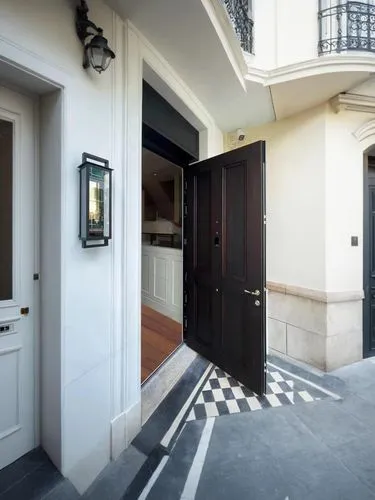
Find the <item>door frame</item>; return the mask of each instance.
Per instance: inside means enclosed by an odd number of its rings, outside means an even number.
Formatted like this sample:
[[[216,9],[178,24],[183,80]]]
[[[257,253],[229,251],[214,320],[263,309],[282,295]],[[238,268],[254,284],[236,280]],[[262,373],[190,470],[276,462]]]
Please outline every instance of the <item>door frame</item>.
[[[370,315],[370,308],[371,304],[370,297],[370,282],[369,278],[370,262],[370,258],[371,254],[370,249],[370,241],[369,226],[370,222],[369,205],[369,165],[368,154],[364,153],[363,158],[364,167],[363,170],[364,173],[363,178],[363,284],[364,296],[362,309],[363,339],[363,357],[366,358],[371,357],[375,355],[375,350],[371,353],[370,346],[370,328],[371,324]]]
[[[182,180],[181,199],[182,205],[181,207],[183,215],[185,208],[185,170],[192,162],[197,161],[197,158],[192,157],[191,154],[175,144],[164,135],[147,124],[143,122],[142,133],[142,147],[147,149],[173,163],[182,170]],[[185,232],[184,225],[184,215],[182,217],[182,253],[183,275],[182,295],[183,299],[182,307],[181,342],[177,348],[163,360],[161,364],[156,369],[145,381],[141,383],[141,386],[152,378],[178,350],[185,342],[186,333],[185,322],[185,299],[187,288],[187,280],[184,279],[187,266],[186,261],[186,255],[184,241]],[[142,337],[142,326],[141,324],[140,337]],[[142,364],[142,356],[139,363]]]
[[[35,421],[34,443],[37,447],[41,442],[41,289],[40,280],[41,279],[34,280],[34,380],[34,399],[35,405],[34,409]],[[40,278],[40,262],[41,232],[40,189],[40,142],[41,138],[40,129],[40,115],[39,98],[33,97],[34,125],[34,218],[34,232],[35,236],[34,243],[34,272],[39,274]]]

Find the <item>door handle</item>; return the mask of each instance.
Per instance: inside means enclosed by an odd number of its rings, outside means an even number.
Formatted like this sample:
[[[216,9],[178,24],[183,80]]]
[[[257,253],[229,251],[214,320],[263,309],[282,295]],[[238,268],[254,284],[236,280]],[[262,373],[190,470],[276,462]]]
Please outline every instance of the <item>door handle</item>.
[[[260,296],[261,293],[260,290],[257,289],[253,291],[250,291],[246,289],[245,288],[244,293],[254,296],[258,296],[256,297]]]

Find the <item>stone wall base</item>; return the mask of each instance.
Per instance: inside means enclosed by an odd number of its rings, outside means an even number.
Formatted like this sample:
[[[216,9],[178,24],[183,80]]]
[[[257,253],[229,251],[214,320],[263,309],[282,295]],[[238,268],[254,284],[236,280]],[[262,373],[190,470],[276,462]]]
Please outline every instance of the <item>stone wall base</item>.
[[[363,357],[362,345],[363,341],[362,316],[362,292],[332,293],[290,288],[277,284],[268,284],[268,344],[271,349],[312,365],[325,371],[330,371],[342,366],[358,361]]]

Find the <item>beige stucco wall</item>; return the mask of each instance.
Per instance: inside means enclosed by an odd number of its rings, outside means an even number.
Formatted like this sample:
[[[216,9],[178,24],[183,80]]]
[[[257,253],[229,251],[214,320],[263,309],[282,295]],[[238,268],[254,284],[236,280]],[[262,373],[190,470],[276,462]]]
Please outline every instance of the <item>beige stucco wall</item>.
[[[267,279],[269,290],[269,346],[274,349],[327,370],[361,359],[362,355],[363,239],[363,146],[355,135],[356,131],[375,116],[368,113],[348,111],[334,112],[330,104],[326,104],[290,118],[260,128],[246,130],[245,144],[266,139],[267,167]],[[233,140],[234,134],[227,134],[225,146],[227,150],[244,145]],[[357,90],[375,96],[375,84],[371,83]],[[359,246],[351,246],[351,236],[359,236]]]
[[[325,132],[326,114],[325,107],[323,106],[297,116],[254,129],[247,130],[245,142],[231,144],[230,135],[226,136],[226,150],[259,140],[266,140],[267,238],[267,280],[318,289],[325,288],[325,153]]]

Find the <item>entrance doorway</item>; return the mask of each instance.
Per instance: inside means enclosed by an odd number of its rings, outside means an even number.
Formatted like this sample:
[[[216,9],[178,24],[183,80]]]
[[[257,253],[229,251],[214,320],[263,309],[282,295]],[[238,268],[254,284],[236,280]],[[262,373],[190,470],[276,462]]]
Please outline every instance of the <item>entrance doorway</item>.
[[[265,142],[260,142],[199,162],[199,133],[153,89],[145,83],[143,89],[143,144],[144,149],[143,158],[152,158],[153,162],[167,165],[166,161],[183,168],[184,192],[178,204],[184,199],[183,217],[175,219],[182,223],[182,238],[174,225],[175,215],[171,207],[172,203],[157,181],[158,171],[153,171],[153,206],[164,204],[162,221],[165,226],[169,224],[172,234],[167,239],[170,246],[175,241],[182,241],[183,273],[181,264],[175,266],[181,279],[171,279],[162,258],[153,256],[157,262],[151,271],[147,266],[151,259],[142,259],[142,289],[150,288],[151,281],[155,295],[157,282],[161,284],[159,290],[164,290],[164,302],[169,293],[183,303],[183,338],[189,347],[205,357],[259,395],[265,391],[266,363],[265,238]],[[167,235],[159,235],[155,228],[147,243],[152,249],[152,242],[161,242]],[[144,309],[142,316],[142,323],[148,311]],[[153,225],[158,217],[153,213]],[[144,192],[144,216],[146,211],[145,196]],[[180,325],[181,315],[176,318]]]
[[[35,261],[36,235],[38,231],[35,213],[35,171],[34,120],[33,101],[25,96],[0,87],[0,222],[1,234],[0,257],[0,399],[1,403],[0,420],[0,470],[36,446],[36,372],[35,353],[37,349],[36,321],[38,317],[38,302],[35,297],[33,277]]]
[[[363,353],[364,357],[375,356],[375,258],[374,260],[375,252],[375,156],[371,156],[371,152],[365,159],[365,165],[364,186],[364,286],[365,298],[363,304]]]

